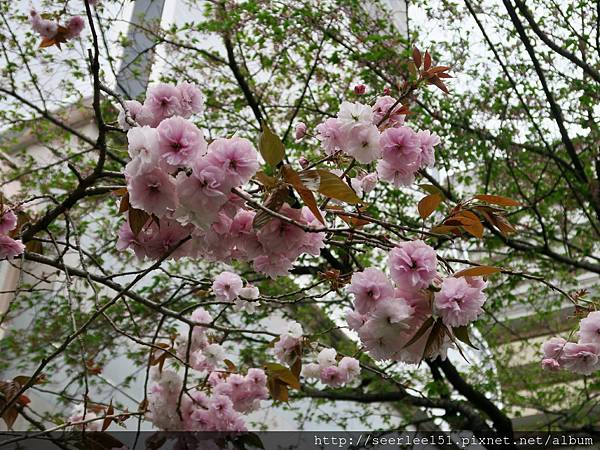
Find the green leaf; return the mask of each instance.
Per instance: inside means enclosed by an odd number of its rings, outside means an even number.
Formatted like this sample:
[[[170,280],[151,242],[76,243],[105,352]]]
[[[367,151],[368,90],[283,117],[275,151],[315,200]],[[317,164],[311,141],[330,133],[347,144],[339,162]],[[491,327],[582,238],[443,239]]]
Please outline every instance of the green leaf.
[[[275,167],[284,159],[285,153],[285,149],[283,144],[279,137],[274,133],[270,129],[264,120],[262,123],[262,131],[259,138],[259,149],[263,158],[270,166]]]
[[[334,174],[325,170],[319,169],[317,171],[320,177],[319,189],[317,190],[322,194],[331,198],[351,204],[357,204],[363,202],[350,187],[341,178]]]

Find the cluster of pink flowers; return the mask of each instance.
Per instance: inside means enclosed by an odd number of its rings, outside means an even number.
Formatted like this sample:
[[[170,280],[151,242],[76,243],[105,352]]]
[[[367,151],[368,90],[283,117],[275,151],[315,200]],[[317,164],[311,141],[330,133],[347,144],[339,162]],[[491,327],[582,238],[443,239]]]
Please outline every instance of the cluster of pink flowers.
[[[59,31],[59,25],[55,22],[43,18],[34,10],[30,11],[29,19],[32,29],[42,37],[48,39],[52,39],[56,37]],[[65,26],[66,31],[62,38],[69,40],[78,37],[85,26],[85,22],[83,18],[79,16],[72,16]]]
[[[559,337],[554,337],[545,342],[543,347],[544,358],[542,362],[542,367],[547,370],[556,371],[562,368],[578,374],[589,375],[596,371],[600,370],[600,311],[594,311],[589,313],[587,317],[581,320],[579,326],[579,338],[577,343],[568,341]]]
[[[479,277],[442,278],[437,272],[437,258],[434,249],[421,241],[408,241],[400,244],[390,251],[388,257],[390,277],[377,268],[368,268],[353,275],[348,290],[354,297],[354,309],[348,312],[346,318],[350,328],[358,333],[362,343],[374,359],[382,360],[393,360],[415,363],[420,362],[431,328],[416,341],[407,345],[428,318],[433,316],[448,328],[464,326],[476,319],[483,311],[485,281]],[[444,334],[443,343],[429,357],[433,359],[437,356],[445,358],[447,350],[452,344],[450,337]]]
[[[25,247],[21,240],[16,240],[10,237],[8,233],[16,228],[17,222],[17,217],[13,210],[9,209],[2,211],[0,209],[0,260],[17,256],[23,253]]]
[[[263,370],[254,368],[249,369],[246,375],[231,373],[216,368],[225,360],[222,348],[219,344],[211,343],[212,336],[208,335],[207,328],[200,325],[194,328],[190,343],[186,339],[177,343],[177,355],[185,360],[186,354],[190,353],[190,364],[192,368],[208,375],[207,382],[185,392],[179,401],[184,379],[176,372],[171,370],[155,371],[153,375],[156,382],[151,388],[148,410],[148,417],[155,426],[164,430],[203,431],[245,431],[246,427],[243,414],[256,410],[260,405],[260,401],[268,398],[268,391],[266,387],[267,377]],[[202,308],[198,308],[192,314],[192,320],[198,323],[210,323],[212,319],[209,313]]]
[[[164,85],[150,89],[144,105],[129,102],[128,111],[138,124],[143,118],[148,123],[128,130],[128,147],[131,158],[125,169],[130,205],[154,216],[137,236],[132,233],[128,223],[123,226],[119,234],[118,249],[132,248],[138,257],[158,258],[170,246],[191,235],[193,237],[170,256],[176,258],[183,256],[200,257],[213,261],[230,262],[234,259],[253,262],[255,270],[265,273],[274,278],[286,274],[296,259],[303,253],[318,255],[323,245],[324,233],[308,232],[289,222],[274,218],[258,230],[253,227],[255,212],[246,208],[243,200],[231,193],[232,188],[243,186],[254,176],[259,167],[258,155],[250,141],[238,137],[216,139],[208,145],[201,130],[184,117],[201,109],[202,103],[200,92],[193,86],[184,83],[177,87]],[[285,203],[278,212],[302,225],[321,227],[320,223],[308,208],[295,209]]]
[[[360,374],[360,366],[357,359],[350,357],[344,357],[337,361],[337,353],[335,349],[331,348],[325,348],[318,355],[316,363],[310,363],[302,367],[302,374],[307,378],[316,378],[326,385],[333,387],[340,387],[356,379]]]
[[[287,331],[280,335],[279,340],[274,345],[274,353],[277,359],[283,364],[289,365],[293,364],[301,346],[303,337],[303,330],[301,325],[297,322],[289,322]]]
[[[118,120],[121,127],[125,130],[131,129],[132,125],[127,119],[128,115],[137,125],[156,127],[164,120],[171,117],[177,116],[185,118],[190,118],[193,114],[197,114],[202,112],[204,108],[204,102],[202,94],[196,85],[187,82],[183,82],[176,86],[160,83],[153,86],[149,87],[145,100],[143,104],[135,100],[126,101],[125,104],[126,111],[121,111]]]
[[[256,304],[255,300],[259,299],[260,293],[258,288],[250,284],[244,285],[242,279],[235,273],[224,271],[216,277],[212,285],[212,289],[216,299],[225,302],[233,303],[236,310],[244,310],[250,313],[255,311]]]
[[[386,95],[378,98],[373,106],[358,103],[342,102],[337,118],[329,118],[316,127],[317,135],[325,152],[330,155],[339,151],[351,156],[361,163],[368,164],[377,161],[377,173],[381,179],[391,182],[396,186],[408,185],[412,183],[419,169],[434,165],[434,148],[440,141],[438,137],[428,131],[416,132],[404,124],[404,116],[400,112],[400,108],[392,97]],[[305,127],[296,131],[296,137],[305,135],[306,131]]]

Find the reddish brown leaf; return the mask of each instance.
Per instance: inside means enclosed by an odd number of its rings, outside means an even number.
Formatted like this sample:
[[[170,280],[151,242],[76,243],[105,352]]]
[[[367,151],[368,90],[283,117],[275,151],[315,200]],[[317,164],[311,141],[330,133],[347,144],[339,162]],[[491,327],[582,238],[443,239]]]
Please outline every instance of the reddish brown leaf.
[[[110,425],[113,419],[109,417],[105,417],[102,426],[101,431],[105,431]],[[114,415],[114,409],[112,403],[112,399],[107,410],[105,414],[106,416],[110,416]]]
[[[420,200],[418,204],[418,208],[419,214],[422,219],[425,219],[430,216],[433,212],[441,203],[443,199],[439,194],[431,194],[424,197]]]
[[[419,68],[421,67],[422,59],[421,53],[417,47],[413,47],[412,53],[412,57],[416,67]]]
[[[481,276],[493,274],[501,271],[501,269],[493,266],[481,265],[482,266],[477,266],[464,269],[454,273],[453,276],[457,278],[467,276]]]
[[[150,218],[149,214],[142,210],[133,207],[129,207],[128,211],[128,215],[130,228],[135,237],[138,235]]]
[[[430,69],[432,61],[431,58],[431,56],[428,50],[426,50],[424,57],[424,70],[426,71]]]
[[[435,76],[429,79],[429,83],[430,83],[434,85],[444,92],[444,93],[449,94],[449,92],[445,84],[443,83],[439,77]]]
[[[129,199],[129,194],[127,191],[121,198],[121,199],[119,207],[119,213],[123,213],[127,211],[128,210],[130,206]]]
[[[518,201],[505,197],[497,195],[492,195],[482,194],[480,195],[475,195],[474,198],[482,201],[488,203],[495,204],[503,206],[522,206]]]
[[[313,193],[303,184],[298,173],[288,165],[284,165],[282,169],[284,180],[293,186],[315,217],[323,224],[326,224],[322,216]]]

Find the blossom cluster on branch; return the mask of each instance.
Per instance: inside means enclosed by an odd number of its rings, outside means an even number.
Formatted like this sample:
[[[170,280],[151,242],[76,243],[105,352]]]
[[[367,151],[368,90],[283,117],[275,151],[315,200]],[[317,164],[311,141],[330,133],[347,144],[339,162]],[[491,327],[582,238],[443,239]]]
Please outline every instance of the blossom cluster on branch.
[[[463,328],[473,321],[483,312],[482,307],[485,301],[484,289],[487,283],[480,277],[443,277],[437,273],[437,257],[434,249],[419,240],[400,243],[388,253],[389,277],[377,268],[370,267],[353,275],[348,290],[354,297],[354,309],[349,311],[346,316],[349,328],[357,332],[365,348],[374,359],[381,360],[393,360],[416,364],[426,357],[433,359],[439,356],[445,359],[448,350],[456,339],[454,329],[459,329],[462,337]]]
[[[253,262],[254,269],[274,277],[287,274],[294,260],[303,253],[318,255],[323,245],[324,233],[308,233],[293,223],[274,218],[258,230],[253,226],[256,212],[247,208],[242,199],[231,193],[231,189],[241,187],[255,175],[259,167],[258,154],[250,141],[238,137],[214,139],[209,145],[199,128],[186,118],[202,110],[202,95],[195,86],[184,83],[178,86],[160,85],[150,88],[144,104],[129,101],[126,105],[131,118],[146,125],[131,128],[128,132],[128,146],[131,159],[125,169],[130,206],[127,223],[120,230],[118,248],[133,248],[137,256],[156,259],[172,246],[190,234],[193,238],[176,250],[170,257],[200,257],[213,261],[230,262],[234,259]],[[279,213],[301,225],[318,226],[318,222],[309,208],[295,209],[284,203]],[[146,213],[140,230],[136,230],[132,220],[139,220],[139,209]],[[123,125],[127,123],[127,115],[124,111],[121,118]]]
[[[555,337],[551,338],[543,344],[543,348],[544,358],[542,362],[542,367],[547,370],[556,371],[563,369],[576,373],[584,375],[589,375],[596,371],[600,370],[600,311],[594,311],[589,313],[587,317],[581,320],[579,324],[578,342],[571,342],[559,337]]]
[[[268,391],[266,387],[267,377],[262,369],[250,368],[245,375],[218,368],[225,362],[224,352],[220,344],[215,341],[216,337],[208,333],[208,328],[198,325],[193,328],[190,339],[180,337],[176,344],[176,351],[179,358],[184,361],[189,360],[190,367],[199,375],[203,375],[204,381],[189,390],[185,385],[185,381],[177,371],[160,367],[152,372],[155,382],[151,387],[147,411],[147,415],[154,425],[165,430],[204,431],[246,431],[246,425],[242,415],[258,409],[261,400],[268,398]],[[192,312],[192,320],[199,324],[212,322],[212,316],[201,307]]]
[[[17,216],[13,210],[7,208],[3,205],[0,205],[0,260],[6,258],[11,258],[22,254],[25,248],[21,240],[15,239],[10,236],[10,232],[17,228]]]

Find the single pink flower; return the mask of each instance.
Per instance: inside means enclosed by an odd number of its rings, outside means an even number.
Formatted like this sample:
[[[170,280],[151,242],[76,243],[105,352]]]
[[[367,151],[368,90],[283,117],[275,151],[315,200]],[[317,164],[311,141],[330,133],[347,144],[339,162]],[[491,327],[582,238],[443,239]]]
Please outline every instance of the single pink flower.
[[[354,273],[351,279],[351,283],[347,290],[355,295],[355,308],[360,314],[364,314],[370,311],[375,307],[376,303],[393,297],[394,291],[392,284],[385,274],[376,268],[368,268],[361,272]]]
[[[588,316],[580,321],[579,339],[581,343],[591,343],[600,344],[600,311],[595,311],[588,314]]]
[[[158,168],[156,168],[131,178],[128,183],[128,189],[130,196],[129,200],[132,206],[145,211],[150,214],[154,214],[158,217],[162,217],[170,211],[174,211],[177,207],[177,198],[176,185],[174,179],[168,174]]]
[[[388,262],[392,279],[400,286],[407,288],[427,288],[436,275],[437,257],[434,249],[420,240],[401,243],[389,252]]]
[[[435,293],[434,302],[435,311],[442,319],[445,325],[452,327],[464,326],[473,321],[483,312],[481,307],[485,302],[485,296],[481,290],[470,286],[468,282],[462,277],[458,278],[451,277],[445,279],[442,284],[440,291]]]
[[[0,235],[0,260],[7,258],[11,258],[22,254],[25,248],[21,240],[17,240],[13,239],[8,236],[4,235]]]
[[[0,216],[0,234],[6,234],[15,228],[17,224],[17,217],[12,209],[6,209]]]
[[[222,301],[233,302],[239,295],[243,287],[243,283],[240,277],[235,273],[224,271],[216,277],[212,285],[212,289],[217,300]]]
[[[174,117],[163,120],[157,128],[158,136],[159,151],[162,157],[172,168],[190,165],[199,157],[206,153],[207,144],[200,130],[192,123],[181,117]]]
[[[66,26],[67,30],[66,39],[72,39],[80,35],[81,31],[85,28],[85,23],[84,19],[80,16],[73,16],[69,21]]]
[[[161,121],[169,117],[179,114],[181,109],[181,93],[176,87],[169,85],[160,83],[148,88],[144,105],[152,115],[154,119],[153,126],[157,126]]]
[[[181,106],[180,111],[182,116],[187,118],[196,113],[200,113],[203,111],[204,105],[203,97],[200,90],[197,85],[186,82],[184,82],[176,86],[180,94],[180,104]]]
[[[209,148],[208,159],[212,163],[224,170],[226,183],[230,188],[241,185],[249,181],[256,173],[259,167],[258,158],[258,154],[249,140],[235,137],[228,139],[217,139],[210,144]]]
[[[561,365],[566,369],[578,374],[589,375],[600,369],[600,345],[593,343],[574,343],[568,342],[564,347],[564,352],[560,361]]]

